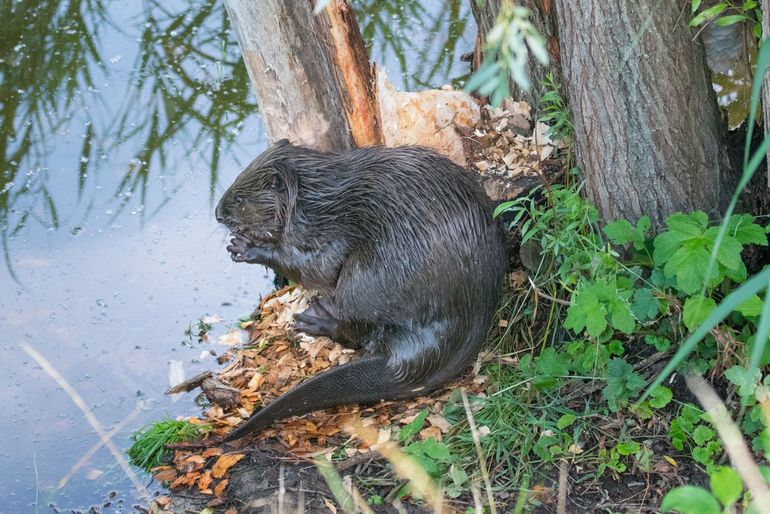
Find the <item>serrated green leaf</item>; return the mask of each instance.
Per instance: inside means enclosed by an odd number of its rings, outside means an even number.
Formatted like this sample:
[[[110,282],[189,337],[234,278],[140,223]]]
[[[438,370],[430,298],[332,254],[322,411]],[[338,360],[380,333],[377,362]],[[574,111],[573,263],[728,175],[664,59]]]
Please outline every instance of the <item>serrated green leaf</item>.
[[[721,508],[718,502],[710,492],[700,487],[692,486],[682,486],[673,489],[666,494],[661,503],[660,509],[662,513],[677,511],[683,514],[721,514]]]
[[[673,396],[672,390],[667,387],[663,386],[657,386],[651,393],[649,403],[653,408],[659,409],[665,407],[672,400]]]
[[[602,230],[604,233],[613,244],[619,245],[623,245],[633,241],[638,238],[638,235],[631,223],[624,219],[621,219],[607,224]]]
[[[692,332],[716,309],[716,303],[712,298],[701,295],[694,295],[685,299],[683,317],[683,321],[688,330]]]
[[[612,327],[626,334],[632,333],[635,327],[635,320],[627,303],[620,301],[615,301],[610,304],[611,312],[611,321]]]
[[[759,316],[762,312],[764,306],[764,302],[758,295],[754,295],[747,301],[735,309],[742,314],[747,317],[752,317]]]
[[[399,435],[399,439],[403,442],[411,440],[421,429],[429,413],[429,409],[425,408],[408,424],[401,428]]]
[[[741,496],[743,491],[743,487],[741,479],[737,472],[731,468],[727,467],[721,467],[710,474],[710,487],[713,494],[720,503],[726,508],[735,503]]]
[[[653,242],[654,249],[653,254],[653,259],[656,266],[660,266],[666,263],[676,252],[681,246],[683,239],[681,235],[669,231],[665,231],[656,236]]]
[[[659,302],[653,295],[651,289],[647,288],[639,288],[634,293],[634,298],[632,306],[632,310],[634,314],[639,320],[644,321],[652,320],[656,318],[658,314]]]
[[[708,223],[708,217],[703,211],[695,211],[689,214],[679,213],[672,214],[665,220],[670,231],[677,234],[685,240],[687,239],[699,237],[704,233]]]
[[[571,414],[563,414],[557,421],[557,429],[561,430],[572,425],[575,421],[577,419],[575,415]]]
[[[709,261],[710,255],[703,245],[696,242],[688,241],[680,247],[668,261],[664,268],[664,273],[668,276],[676,276],[677,282],[677,287],[687,294],[691,294],[701,289],[705,279],[705,271],[704,263]]]
[[[699,425],[694,431],[692,435],[693,440],[696,444],[701,446],[713,439],[716,434],[716,432],[710,428],[703,425]]]
[[[666,351],[671,345],[671,341],[667,338],[662,336],[654,335],[647,335],[644,339],[646,343],[654,346],[658,352],[662,352]]]

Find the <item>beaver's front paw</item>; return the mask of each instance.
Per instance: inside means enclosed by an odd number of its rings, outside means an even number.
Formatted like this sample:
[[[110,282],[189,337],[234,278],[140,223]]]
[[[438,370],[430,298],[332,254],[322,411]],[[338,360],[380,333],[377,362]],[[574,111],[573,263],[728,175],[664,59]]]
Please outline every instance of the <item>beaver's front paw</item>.
[[[226,247],[227,251],[230,252],[232,260],[236,262],[247,262],[250,250],[253,248],[245,237],[236,234],[231,240],[231,244]]]

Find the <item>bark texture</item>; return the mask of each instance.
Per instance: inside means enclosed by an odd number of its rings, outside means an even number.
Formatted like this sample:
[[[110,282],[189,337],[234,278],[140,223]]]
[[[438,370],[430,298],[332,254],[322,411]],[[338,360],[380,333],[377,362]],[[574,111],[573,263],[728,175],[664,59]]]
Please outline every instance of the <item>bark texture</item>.
[[[319,16],[312,15],[313,3],[309,0],[226,0],[225,4],[256,94],[271,142],[284,138],[299,144],[324,151],[340,151],[349,149],[358,144],[363,146],[381,142],[374,92],[374,83],[365,48],[352,12],[333,0]]]
[[[648,0],[588,0],[580,2],[556,0],[564,83],[574,116],[576,157],[586,179],[589,196],[599,207],[605,220],[624,218],[634,220],[647,213],[656,226],[661,226],[665,217],[672,212],[700,209],[713,213],[721,209],[732,191],[721,181],[729,175],[729,162],[724,143],[725,132],[706,65],[704,52],[699,40],[694,41],[680,2]]]
[[[534,57],[530,58],[527,64],[527,70],[532,86],[529,91],[522,90],[511,82],[512,97],[516,100],[525,100],[536,111],[543,91],[540,83],[549,72],[553,72],[557,82],[560,82],[560,51],[558,37],[557,23],[553,0],[519,0],[516,4],[528,8],[532,12],[530,20],[545,39],[550,61],[548,66],[541,65]],[[478,33],[474,58],[474,70],[480,66],[487,35],[495,24],[500,7],[504,0],[486,0],[479,6],[476,0],[471,0],[471,8],[478,27]]]
[[[770,129],[770,67],[765,71],[765,75],[762,84],[762,123],[764,126],[766,135]],[[762,38],[767,39],[770,35],[770,0],[762,0]],[[767,152],[767,187],[770,187],[770,149]]]

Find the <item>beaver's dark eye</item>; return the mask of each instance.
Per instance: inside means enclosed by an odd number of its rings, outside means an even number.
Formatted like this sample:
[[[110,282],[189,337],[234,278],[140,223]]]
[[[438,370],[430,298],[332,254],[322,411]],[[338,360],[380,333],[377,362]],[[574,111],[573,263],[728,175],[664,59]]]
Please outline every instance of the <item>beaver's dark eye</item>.
[[[245,199],[242,195],[235,195],[234,200],[235,204],[237,205],[241,205],[244,203]]]

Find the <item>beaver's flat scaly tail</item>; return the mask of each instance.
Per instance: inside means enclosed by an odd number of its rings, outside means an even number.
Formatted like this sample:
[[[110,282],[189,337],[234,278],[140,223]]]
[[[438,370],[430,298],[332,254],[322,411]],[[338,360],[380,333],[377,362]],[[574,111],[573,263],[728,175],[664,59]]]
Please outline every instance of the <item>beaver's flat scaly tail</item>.
[[[236,440],[253,431],[258,430],[290,416],[301,415],[317,410],[348,404],[370,404],[381,400],[401,398],[414,395],[412,386],[396,380],[388,365],[388,358],[383,355],[370,355],[322,373],[295,387],[266,406],[254,412],[249,419],[225,436],[224,442]]]

